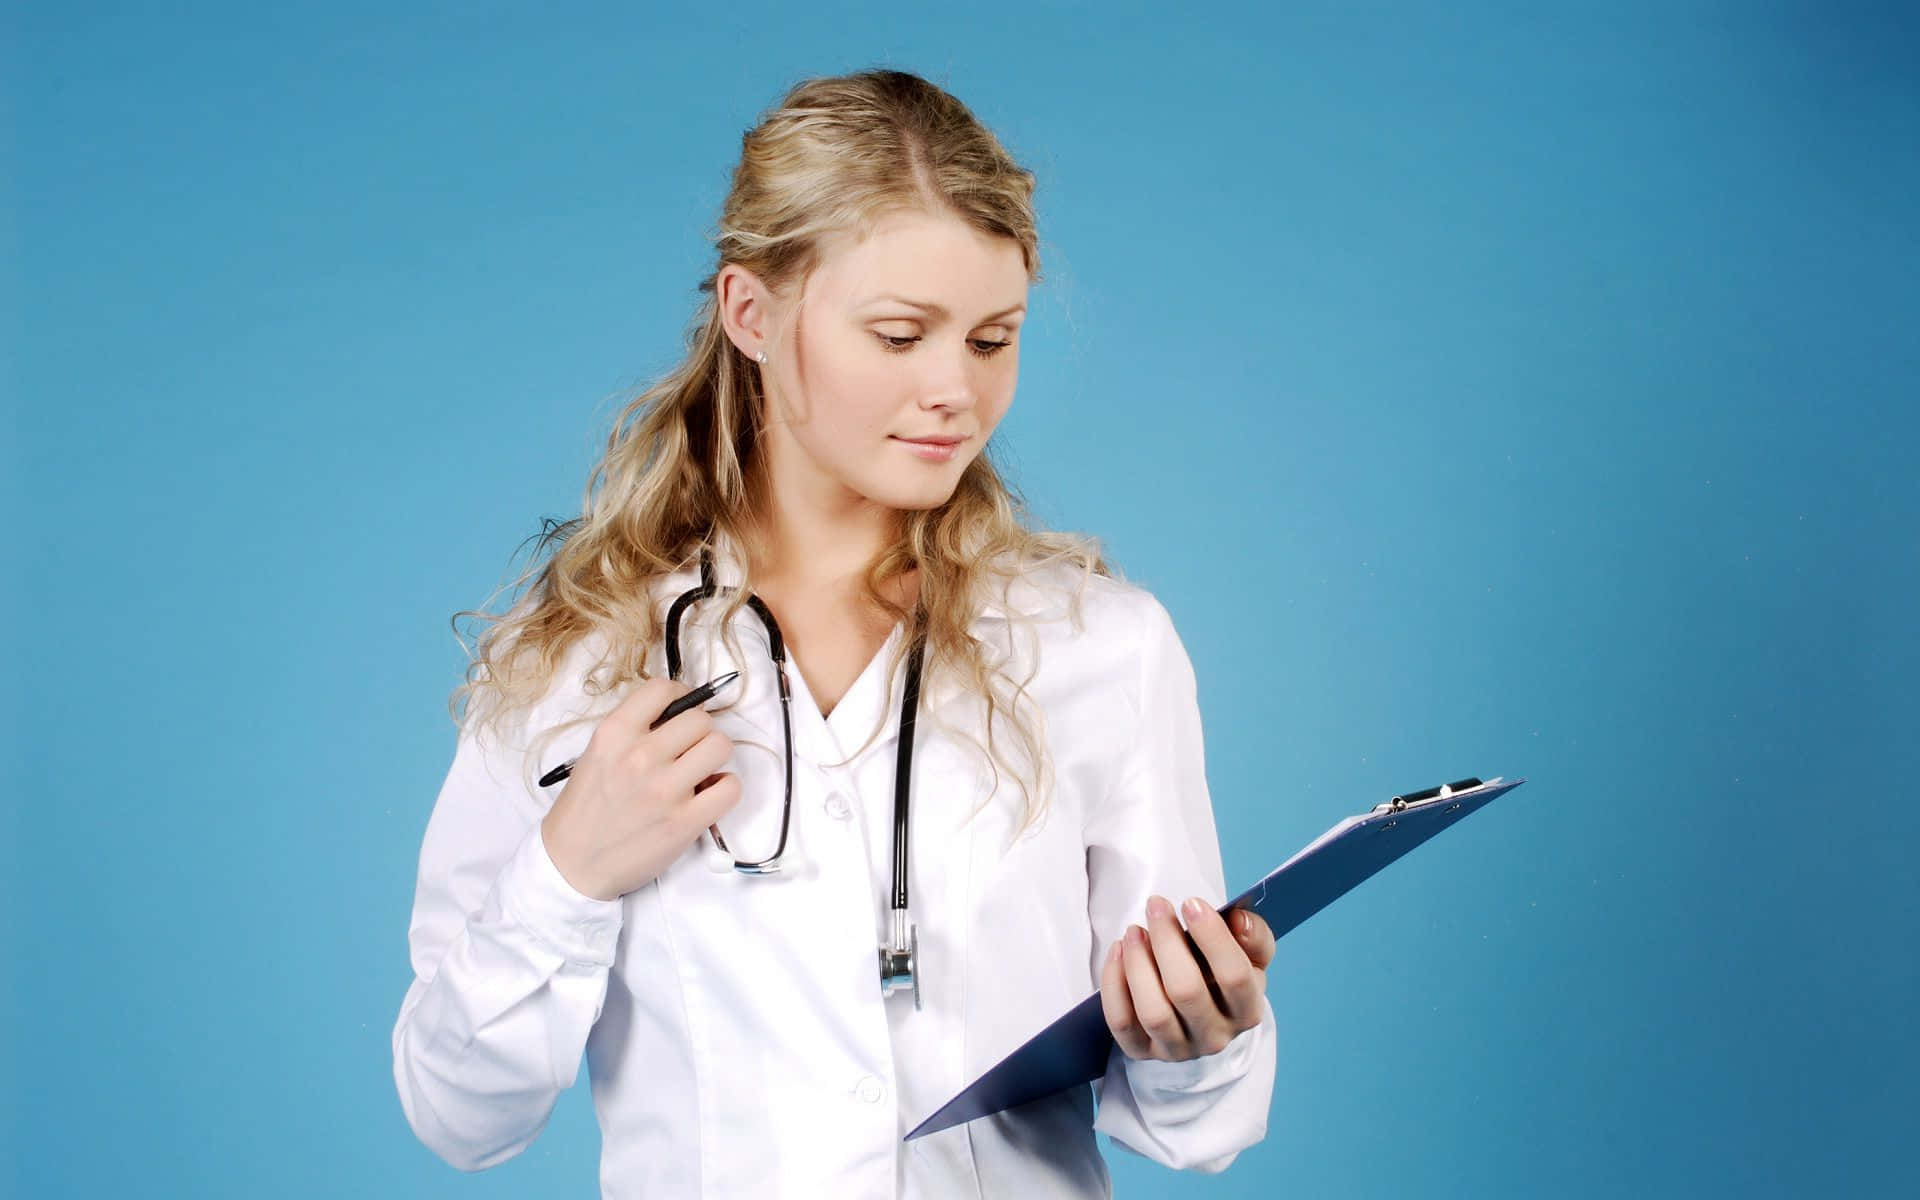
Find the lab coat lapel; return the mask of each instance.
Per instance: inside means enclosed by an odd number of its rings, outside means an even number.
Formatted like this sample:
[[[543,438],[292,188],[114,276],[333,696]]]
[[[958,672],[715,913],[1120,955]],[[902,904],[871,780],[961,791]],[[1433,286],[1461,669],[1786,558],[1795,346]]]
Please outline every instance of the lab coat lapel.
[[[904,689],[905,662],[888,674],[889,659],[897,652],[905,637],[905,625],[897,622],[890,634],[826,717],[822,718],[816,701],[809,695],[805,706],[812,722],[818,722],[822,753],[839,762],[875,736],[874,749],[885,745],[897,734],[899,705]],[[795,689],[805,689],[804,680],[795,669]]]

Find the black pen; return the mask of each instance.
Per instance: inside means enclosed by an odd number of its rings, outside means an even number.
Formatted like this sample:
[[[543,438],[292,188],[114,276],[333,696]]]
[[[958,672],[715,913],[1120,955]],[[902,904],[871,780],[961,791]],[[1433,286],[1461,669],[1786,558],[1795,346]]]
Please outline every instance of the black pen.
[[[722,675],[670,702],[659,716],[649,725],[650,730],[656,729],[669,720],[687,710],[702,704],[716,694],[719,689],[734,681],[740,673],[736,670]],[[568,778],[578,758],[567,761],[549,771],[539,779],[538,785],[544,788]]]

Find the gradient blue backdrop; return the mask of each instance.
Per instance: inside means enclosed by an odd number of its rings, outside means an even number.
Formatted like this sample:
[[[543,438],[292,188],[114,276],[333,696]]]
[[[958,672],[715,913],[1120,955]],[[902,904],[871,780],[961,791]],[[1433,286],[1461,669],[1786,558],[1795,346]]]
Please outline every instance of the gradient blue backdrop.
[[[9,6],[5,20],[5,332],[12,762],[4,1160],[9,1196],[592,1196],[599,1139],[584,1078],[520,1159],[464,1177],[415,1142],[392,1090],[389,1033],[410,976],[405,935],[420,836],[454,744],[445,702],[464,664],[447,618],[484,601],[542,515],[570,517],[617,400],[674,361],[741,132],[797,78],[887,63],[951,87],[1038,173],[1047,280],[1034,291],[1018,399],[997,440],[1046,523],[1094,532],[1173,612],[1197,667],[1229,885],[1238,887],[1338,819],[1389,794],[1470,773],[1531,781],[1287,937],[1270,976],[1283,1041],[1269,1136],[1222,1177],[1181,1176],[1113,1151],[1121,1196],[1912,1195],[1917,1039],[1916,469],[1917,37],[1901,7],[1812,3],[1253,7],[1178,18],[1162,7],[734,5],[707,17],[632,7],[318,5]]]

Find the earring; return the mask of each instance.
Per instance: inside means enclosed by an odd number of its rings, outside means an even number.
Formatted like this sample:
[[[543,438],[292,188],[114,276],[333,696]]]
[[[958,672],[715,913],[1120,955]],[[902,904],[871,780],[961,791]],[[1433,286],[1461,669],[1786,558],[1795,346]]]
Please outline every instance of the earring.
[[[766,352],[762,351],[757,354],[757,361],[761,364],[765,364],[767,361],[767,357]]]

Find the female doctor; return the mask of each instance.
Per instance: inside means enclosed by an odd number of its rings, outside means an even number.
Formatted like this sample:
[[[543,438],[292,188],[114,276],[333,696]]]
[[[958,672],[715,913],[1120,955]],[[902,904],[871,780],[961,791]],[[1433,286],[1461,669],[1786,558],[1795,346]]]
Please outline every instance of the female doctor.
[[[1264,989],[1273,936],[1254,913],[1216,914],[1225,895],[1190,660],[1161,603],[1108,569],[1092,540],[1033,530],[984,450],[1013,397],[1028,284],[1038,278],[1032,179],[957,99],[915,75],[877,70],[801,82],[743,140],[687,360],[622,413],[577,518],[547,533],[558,545],[527,594],[480,636],[456,749],[424,834],[409,939],[414,974],[391,1037],[397,1093],[415,1135],[454,1167],[478,1171],[520,1154],[537,1136],[586,1055],[601,1137],[605,1197],[1086,1197],[1112,1194],[1094,1132],[1170,1167],[1218,1172],[1264,1134],[1274,1074],[1274,1017]],[[903,1143],[904,1133],[1095,987],[1117,1046],[1097,1083]],[[740,673],[709,702],[658,722],[670,701],[727,672]]]

